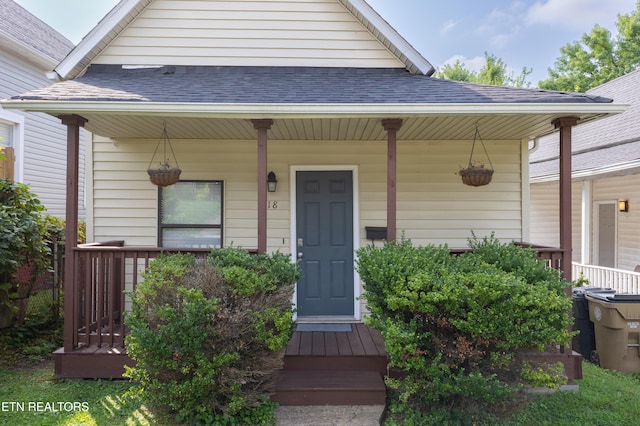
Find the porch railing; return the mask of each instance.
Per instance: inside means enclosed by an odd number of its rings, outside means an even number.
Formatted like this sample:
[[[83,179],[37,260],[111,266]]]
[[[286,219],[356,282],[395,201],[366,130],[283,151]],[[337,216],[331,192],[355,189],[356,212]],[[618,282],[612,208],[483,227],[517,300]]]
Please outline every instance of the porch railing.
[[[575,281],[581,277],[589,281],[590,285],[596,287],[611,288],[615,290],[619,293],[623,293],[640,294],[640,273],[630,271],[592,265],[587,265],[574,262],[572,265],[572,276]]]
[[[130,309],[131,300],[127,293],[134,291],[138,283],[142,280],[141,274],[148,269],[150,261],[164,253],[192,253],[198,258],[206,258],[211,250],[206,248],[192,249],[180,249],[145,247],[125,247],[120,240],[107,243],[83,245],[73,249],[75,276],[72,293],[64,297],[73,297],[73,313],[65,313],[65,321],[72,321],[71,325],[66,324],[65,330],[74,330],[70,339],[74,350],[93,346],[113,348],[123,348],[127,331],[123,321],[123,313]],[[540,258],[547,261],[550,267],[559,267],[562,256],[562,249],[537,246],[525,245],[536,250]],[[452,254],[460,254],[466,250],[452,250]]]
[[[96,245],[84,245],[73,249],[75,272],[74,292],[66,297],[74,297],[72,318],[66,315],[65,321],[73,320],[73,328],[76,332],[73,337],[73,348],[79,348],[93,345],[113,347],[123,347],[126,331],[123,319],[123,312],[130,308],[130,299],[127,293],[133,291],[141,278],[141,273],[147,270],[150,261],[164,253],[188,252],[193,254],[198,258],[206,258],[211,249],[180,249],[141,247],[124,247],[122,242],[112,242]]]

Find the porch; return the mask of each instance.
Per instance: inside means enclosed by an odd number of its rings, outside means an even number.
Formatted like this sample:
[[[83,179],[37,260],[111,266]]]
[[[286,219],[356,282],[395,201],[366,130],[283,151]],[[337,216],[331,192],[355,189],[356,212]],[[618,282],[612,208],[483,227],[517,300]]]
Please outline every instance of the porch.
[[[572,276],[574,281],[580,278],[588,280],[590,286],[614,289],[618,293],[640,294],[640,269],[640,265],[636,266],[636,271],[630,271],[614,268],[603,267],[595,265],[590,265],[573,262],[572,267]]]
[[[151,247],[127,247],[120,240],[104,244],[80,246],[72,250],[75,280],[71,283],[73,291],[69,296],[71,303],[66,303],[65,322],[65,346],[54,353],[56,377],[69,378],[121,378],[125,367],[133,363],[126,350],[125,341],[127,330],[122,320],[124,311],[130,308],[130,298],[126,293],[133,291],[141,280],[141,273],[147,269],[151,260],[165,253],[188,252],[205,259],[211,249],[175,249]],[[347,329],[314,329],[320,325],[307,324],[307,331],[299,330],[295,332],[286,351],[284,365],[274,400],[284,405],[341,404],[373,404],[384,403],[384,377],[387,373],[387,356],[381,334],[361,323],[336,324]],[[581,377],[579,356],[560,351],[552,354],[536,354],[553,361],[560,360],[565,363],[568,376],[572,379]],[[561,249],[523,245],[535,248],[540,258],[551,267],[560,267],[563,256]],[[452,250],[452,255],[460,254],[466,250]]]

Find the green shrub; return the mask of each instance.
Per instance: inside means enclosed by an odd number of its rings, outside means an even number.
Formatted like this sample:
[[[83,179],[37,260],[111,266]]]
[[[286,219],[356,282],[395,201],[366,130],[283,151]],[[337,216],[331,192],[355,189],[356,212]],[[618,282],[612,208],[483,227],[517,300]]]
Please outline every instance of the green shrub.
[[[416,415],[408,406],[423,408],[427,416],[449,411],[462,418],[508,401],[525,379],[534,377],[528,369],[522,377],[521,354],[532,348],[543,349],[551,345],[568,343],[571,335],[567,330],[571,302],[563,292],[567,284],[560,279],[560,274],[537,261],[533,251],[488,238],[469,241],[473,251],[456,257],[451,255],[446,247],[414,247],[406,240],[387,244],[381,248],[370,246],[359,250],[357,268],[365,284],[364,296],[372,313],[368,323],[382,332],[390,359],[390,366],[401,371],[400,378],[386,380],[397,402],[391,406]],[[557,378],[558,372],[554,369],[546,371]],[[555,384],[553,378],[545,377],[545,382]]]
[[[138,382],[138,391],[150,404],[175,416],[177,421],[201,424],[269,424],[274,422],[273,404],[267,398],[276,371],[281,368],[285,348],[293,332],[292,307],[293,284],[298,276],[297,267],[281,254],[254,256],[237,249],[224,249],[211,254],[209,261],[197,261],[190,255],[171,255],[154,260],[132,296],[133,310],[125,319],[131,331],[126,341],[129,354],[138,365],[126,369],[125,375]]]
[[[27,185],[6,179],[0,179],[0,329],[16,324],[20,325],[24,321],[29,296],[36,279],[42,276],[49,269],[50,251],[48,244],[48,231],[44,208],[35,195],[31,193]],[[29,267],[31,271],[31,280],[26,283],[17,283],[15,279],[16,271],[21,267]]]

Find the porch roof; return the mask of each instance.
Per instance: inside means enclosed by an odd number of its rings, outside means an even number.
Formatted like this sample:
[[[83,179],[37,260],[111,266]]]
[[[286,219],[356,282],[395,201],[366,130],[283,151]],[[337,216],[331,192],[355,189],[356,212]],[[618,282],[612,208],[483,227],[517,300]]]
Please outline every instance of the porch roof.
[[[322,123],[290,124],[272,128],[274,139],[321,139],[317,133],[310,135],[295,128],[320,127],[333,139],[384,140],[384,133],[379,123],[379,118],[404,118],[405,123],[399,134],[399,139],[471,139],[475,124],[480,123],[483,139],[526,139],[553,132],[552,119],[564,116],[575,116],[584,121],[624,110],[607,98],[583,94],[483,85],[439,79],[398,69],[285,67],[223,67],[177,66],[134,68],[110,65],[93,65],[82,77],[27,92],[2,102],[5,107],[58,114],[78,114],[88,119],[88,129],[104,136],[117,137],[156,137],[162,121],[170,117],[181,117],[182,125],[172,125],[172,137],[254,139],[255,131],[246,119],[267,118],[286,120],[326,120]],[[336,119],[354,120],[349,123],[337,123]],[[225,126],[215,121],[227,119]],[[363,130],[349,132],[348,127]]]
[[[588,91],[586,94],[594,96],[604,96],[612,98],[617,102],[629,105],[624,113],[591,123],[580,124],[573,129],[572,148],[573,166],[573,177],[579,179],[594,179],[600,177],[640,173],[640,69],[627,74]],[[558,143],[557,136],[548,136],[540,140],[538,147],[530,156],[530,171],[533,183],[558,180]]]
[[[117,65],[92,65],[85,75],[74,80],[64,81],[14,97],[13,99],[59,101],[125,101],[175,103],[333,103],[337,104],[362,103],[438,104],[467,103],[611,103],[611,99],[579,93],[560,92],[474,84],[436,78],[410,73],[402,69],[283,67],[233,67],[177,66],[127,68]]]

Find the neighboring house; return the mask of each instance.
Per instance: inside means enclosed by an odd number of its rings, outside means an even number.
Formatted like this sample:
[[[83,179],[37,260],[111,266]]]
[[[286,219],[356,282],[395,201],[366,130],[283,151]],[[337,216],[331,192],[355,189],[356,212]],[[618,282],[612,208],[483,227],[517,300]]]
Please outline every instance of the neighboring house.
[[[360,322],[366,308],[360,298],[361,284],[354,263],[354,251],[376,239],[411,238],[415,244],[447,244],[451,247],[465,247],[472,232],[481,237],[493,233],[503,241],[529,241],[529,210],[528,141],[559,129],[566,146],[571,144],[571,128],[578,120],[590,120],[625,110],[600,96],[478,85],[432,78],[434,68],[363,0],[302,0],[246,2],[203,0],[122,0],[55,69],[62,82],[20,94],[2,102],[5,108],[42,112],[61,117],[68,126],[70,152],[73,158],[80,128],[87,128],[93,136],[88,145],[87,230],[88,241],[124,240],[124,247],[68,247],[65,307],[65,346],[57,355],[56,374],[70,376],[108,375],[107,368],[124,362],[90,359],[98,353],[104,358],[121,353],[124,333],[119,311],[128,303],[121,290],[136,285],[139,270],[163,249],[208,250],[202,247],[239,246],[260,252],[281,250],[300,260],[302,271],[295,298],[299,321]],[[464,186],[456,172],[467,164],[477,125],[495,169],[492,183],[481,187]],[[153,185],[146,174],[155,149],[164,152],[162,133],[165,122],[170,142],[165,154],[174,163],[171,147],[183,172],[179,184],[162,188]],[[267,180],[271,174],[278,180],[275,192],[267,192]],[[572,248],[565,237],[555,259]],[[570,231],[570,218],[563,214],[561,232]],[[72,221],[77,213],[70,209],[67,221]]]
[[[624,113],[593,122],[580,124],[573,129],[572,160],[573,193],[572,198],[573,224],[573,260],[578,263],[632,271],[640,265],[640,69],[588,91],[588,95],[612,98],[616,103],[631,105]],[[533,241],[548,245],[557,245],[558,219],[558,138],[554,135],[540,139],[530,156],[531,208],[531,236]]]
[[[64,217],[66,200],[66,128],[56,117],[38,112],[8,111],[0,108],[0,146],[4,148],[10,158],[8,164],[2,165],[2,177],[8,177],[27,184],[51,214]],[[11,0],[0,0],[0,97],[5,98],[36,88],[51,84],[45,74],[53,69],[73,47],[73,43]],[[84,187],[83,149],[80,161],[80,186]],[[84,218],[84,191],[80,191],[80,215]]]

